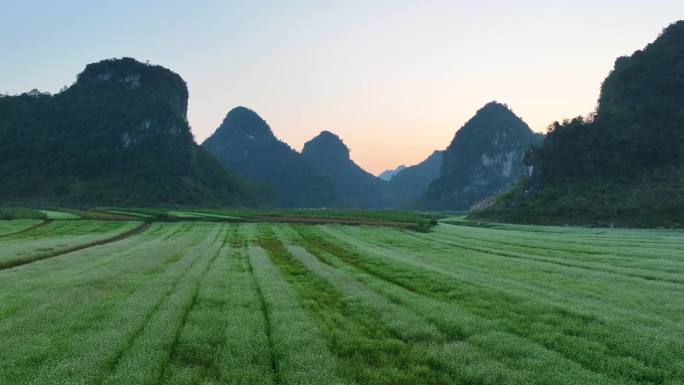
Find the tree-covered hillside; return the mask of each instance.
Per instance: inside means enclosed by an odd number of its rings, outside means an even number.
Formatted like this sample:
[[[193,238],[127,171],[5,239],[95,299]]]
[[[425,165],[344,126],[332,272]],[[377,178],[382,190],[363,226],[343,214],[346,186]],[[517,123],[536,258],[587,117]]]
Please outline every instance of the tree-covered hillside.
[[[286,144],[276,138],[268,124],[253,111],[243,107],[236,107],[230,111],[217,129],[202,145],[221,162],[245,177],[262,184],[271,191],[270,198],[274,205],[281,207],[317,208],[339,206],[339,197],[333,180],[303,159],[301,155]]]
[[[155,206],[160,205],[241,205],[254,203],[249,190],[241,179],[233,175],[195,144],[186,117],[188,93],[185,83],[180,76],[163,67],[147,65],[128,58],[107,60],[88,65],[73,85],[53,96],[34,91],[16,96],[0,96],[0,199],[6,204],[90,206],[95,205]]]
[[[618,58],[612,71],[603,83],[596,112],[588,118],[577,118],[552,125],[543,144],[530,153],[528,159],[534,170],[533,176],[511,192],[502,196],[491,206],[473,216],[523,222],[565,223],[644,226],[665,225],[684,226],[684,21],[679,21],[665,29],[655,41],[631,56]]]
[[[427,190],[420,198],[418,203],[421,208],[434,209],[465,210],[484,199],[506,190],[521,177],[528,175],[528,169],[523,163],[523,156],[529,147],[538,140],[538,136],[533,133],[526,123],[513,113],[506,105],[495,102],[490,102],[480,109],[455,135],[451,143],[443,153],[440,176],[430,184]]]
[[[389,191],[389,183],[367,172],[357,165],[350,157],[349,149],[338,136],[328,131],[323,131],[305,144],[301,153],[303,158],[333,180],[340,196],[340,205],[351,208],[388,208],[394,206],[394,198]]]

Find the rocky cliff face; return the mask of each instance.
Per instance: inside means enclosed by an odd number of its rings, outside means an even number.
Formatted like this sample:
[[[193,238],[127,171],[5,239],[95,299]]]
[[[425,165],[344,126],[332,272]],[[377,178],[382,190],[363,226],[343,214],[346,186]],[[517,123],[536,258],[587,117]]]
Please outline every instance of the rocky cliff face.
[[[179,75],[163,67],[146,65],[129,58],[114,60],[107,60],[87,65],[84,71],[78,75],[76,83],[62,94],[62,99],[91,97],[92,101],[102,105],[103,113],[126,109],[128,114],[119,116],[119,121],[111,128],[119,132],[120,144],[124,147],[129,147],[148,140],[154,140],[165,135],[181,136],[191,138],[187,117],[188,91],[185,83]],[[99,117],[92,117],[106,119],[107,115]],[[112,106],[104,106],[105,102]],[[111,107],[111,111],[104,110]]]
[[[274,205],[284,207],[306,207],[313,208],[339,206],[339,197],[333,180],[303,159],[301,155],[286,144],[276,138],[268,124],[252,110],[242,107],[236,107],[229,112],[220,126],[202,145],[222,163],[249,179],[270,187]]]
[[[220,205],[247,204],[251,200],[248,190],[240,179],[232,175],[195,144],[186,119],[188,92],[184,81],[180,76],[163,67],[147,65],[129,58],[106,60],[88,65],[72,86],[54,96],[32,92],[0,99],[0,182],[3,186],[0,196],[7,202],[65,205],[136,205],[191,204]]]
[[[465,210],[480,201],[507,189],[521,177],[529,175],[529,169],[523,162],[523,157],[530,145],[538,140],[530,128],[505,105],[495,102],[487,104],[457,132],[453,140],[443,154],[440,176],[432,182],[420,199],[419,204],[423,208],[438,209]]]

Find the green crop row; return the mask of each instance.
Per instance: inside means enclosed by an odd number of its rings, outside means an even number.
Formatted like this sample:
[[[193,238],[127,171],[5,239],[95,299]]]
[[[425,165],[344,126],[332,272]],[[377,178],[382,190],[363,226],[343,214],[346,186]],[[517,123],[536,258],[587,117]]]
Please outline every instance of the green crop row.
[[[623,230],[505,225],[481,226],[453,218],[425,233],[395,227],[261,223],[229,223],[222,221],[145,221],[56,220],[48,221],[25,219],[0,222],[0,302],[0,383],[25,384],[331,384],[629,384],[679,384],[684,380],[684,232],[673,230]]]

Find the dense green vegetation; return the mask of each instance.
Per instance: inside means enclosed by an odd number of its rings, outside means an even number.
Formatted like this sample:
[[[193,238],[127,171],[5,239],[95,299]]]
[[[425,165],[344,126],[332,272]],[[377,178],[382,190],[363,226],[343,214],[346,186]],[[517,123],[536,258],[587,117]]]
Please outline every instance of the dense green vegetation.
[[[0,219],[46,219],[46,214],[42,211],[26,208],[0,208]]]
[[[350,157],[350,150],[338,136],[328,131],[323,131],[318,135],[304,144],[301,155],[308,162],[333,180],[339,197],[338,207],[357,208],[383,208],[394,207],[398,205],[397,198],[390,189],[389,183],[367,172],[357,165]]]
[[[491,207],[473,216],[510,221],[533,223],[569,223],[652,227],[657,226],[684,226],[684,91],[684,21],[680,21],[665,29],[653,43],[630,56],[617,59],[613,70],[603,83],[596,113],[588,118],[577,118],[552,125],[544,142],[528,154],[528,162],[535,168],[532,176],[511,192],[501,197]]]
[[[523,120],[514,114],[506,105],[495,102],[490,102],[480,109],[455,135],[451,143],[443,153],[439,178],[431,182],[418,201],[418,206],[428,209],[465,210],[485,199],[506,190],[520,178],[529,175],[528,167],[523,163],[523,156],[530,146],[540,139]]]
[[[180,76],[160,66],[151,66],[127,58],[118,60],[106,60],[88,65],[74,84],[54,96],[33,91],[16,96],[0,96],[0,198],[4,205],[85,207],[97,205],[187,205],[236,206],[254,203],[254,196],[240,178],[232,175],[194,142],[186,117],[188,94],[186,85]]]
[[[0,221],[0,260],[12,258],[22,249],[22,257],[32,262],[0,269],[0,383],[161,384],[503,384],[676,384],[684,382],[684,232],[677,230],[639,230],[593,229],[476,223],[459,218],[448,218],[427,233],[387,227],[186,221],[159,222],[105,244],[96,244],[69,251],[69,247],[137,228],[140,222],[71,220],[42,223],[35,220]]]

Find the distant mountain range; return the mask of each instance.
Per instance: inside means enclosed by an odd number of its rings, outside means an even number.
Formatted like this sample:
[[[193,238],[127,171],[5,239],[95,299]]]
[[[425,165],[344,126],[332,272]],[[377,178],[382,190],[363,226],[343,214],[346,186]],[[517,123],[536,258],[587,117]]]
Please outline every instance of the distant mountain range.
[[[269,125],[253,111],[242,106],[229,111],[221,126],[201,145],[226,166],[252,181],[258,182],[263,190],[271,192],[271,204],[280,207],[318,208],[327,207],[364,208],[387,208],[396,206],[395,199],[389,188],[389,184],[365,171],[351,160],[348,148],[338,136],[328,131],[323,131],[305,144],[300,154],[283,142],[277,139]]]
[[[596,112],[587,118],[580,117],[553,125],[542,145],[530,152],[529,162],[534,171],[531,177],[476,214],[477,217],[509,221],[538,223],[646,226],[684,226],[684,20],[668,26],[655,41],[631,56],[617,58],[613,70],[603,82]]]
[[[186,85],[180,76],[163,67],[146,65],[129,58],[90,63],[70,87],[54,96],[34,91],[15,96],[0,96],[0,201],[4,205],[80,206],[113,205],[125,206],[192,205],[198,206],[255,204],[254,194],[243,179],[225,169],[211,156],[195,144],[186,117],[188,94]]]
[[[422,163],[408,167],[401,166],[384,175],[386,181],[365,171],[350,158],[349,149],[337,135],[325,130],[306,143],[300,154],[277,138],[267,123],[253,111],[243,107],[232,109],[214,133],[199,147],[194,143],[186,118],[188,96],[186,84],[178,75],[163,67],[146,65],[129,58],[102,61],[87,66],[74,85],[54,96],[35,91],[17,96],[0,97],[0,134],[2,197],[7,202],[28,205],[110,205],[133,206],[178,205],[254,205],[260,202],[279,207],[335,207],[384,209],[413,207],[427,186],[440,175],[442,152],[436,151]]]
[[[223,164],[248,179],[261,184],[263,190],[269,191],[268,196],[272,205],[283,207],[336,207],[341,205],[341,198],[332,177],[319,170],[303,158],[301,154],[276,138],[269,125],[253,111],[244,107],[238,107],[229,111],[222,123],[211,136],[204,141],[202,146]]]
[[[400,165],[393,169],[389,169],[384,171],[380,173],[377,177],[385,181],[390,181],[395,175],[407,167],[404,165]]]
[[[27,205],[96,205],[151,206],[166,205],[227,206],[265,204],[278,207],[391,209],[412,208],[431,182],[440,177],[443,182],[451,176],[442,172],[442,151],[436,151],[420,164],[393,169],[389,181],[376,177],[359,167],[350,157],[349,149],[337,135],[325,130],[306,143],[300,153],[278,139],[266,122],[253,111],[243,107],[232,108],[214,133],[199,147],[194,143],[186,118],[188,93],[184,82],[178,75],[163,67],[146,65],[129,58],[107,60],[87,66],[74,85],[54,96],[35,91],[17,96],[0,97],[0,147],[2,159],[0,179],[5,187],[0,193],[6,202]]]
[[[323,131],[305,144],[301,153],[303,158],[334,181],[339,197],[340,204],[345,207],[360,208],[386,208],[393,205],[393,199],[387,182],[365,171],[351,160],[348,148],[338,136],[328,131]]]
[[[304,145],[301,154],[277,139],[268,124],[253,111],[241,106],[230,111],[219,128],[201,145],[232,170],[274,192],[273,205],[284,207],[332,207],[386,209],[409,208],[446,209],[465,210],[475,203],[504,190],[522,176],[527,175],[528,169],[521,161],[529,145],[537,141],[539,137],[505,106],[498,103],[490,103],[484,107],[460,130],[446,151],[435,151],[421,163],[408,167],[400,166],[388,182],[365,171],[351,159],[349,149],[337,135],[329,131],[323,131]]]
[[[166,68],[144,64],[130,58],[106,60],[87,65],[74,84],[54,96],[34,90],[17,96],[0,96],[0,199],[3,205],[45,206],[232,206],[263,205],[294,208],[418,209],[465,211],[477,206],[471,217],[520,222],[647,226],[684,226],[684,45],[684,20],[667,27],[657,39],[642,50],[616,60],[615,67],[603,83],[597,111],[586,118],[580,117],[553,124],[547,136],[536,134],[503,103],[488,103],[457,131],[445,151],[435,151],[420,164],[384,171],[379,178],[365,171],[351,159],[349,148],[331,131],[323,131],[304,145],[301,154],[279,140],[266,122],[253,111],[243,107],[233,108],[216,130],[200,147],[194,142],[187,120],[188,88],[181,77]]]

